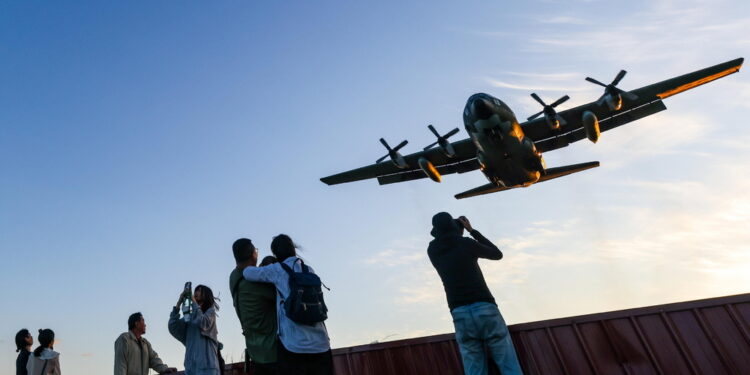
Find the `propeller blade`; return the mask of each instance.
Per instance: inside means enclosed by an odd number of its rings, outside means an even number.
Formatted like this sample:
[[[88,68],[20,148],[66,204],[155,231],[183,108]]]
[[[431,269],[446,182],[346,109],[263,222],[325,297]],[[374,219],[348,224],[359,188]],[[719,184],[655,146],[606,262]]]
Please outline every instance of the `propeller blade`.
[[[449,132],[445,135],[444,134],[443,138],[447,138],[446,139],[454,135],[459,132],[459,128],[455,128]]]
[[[409,141],[405,140],[398,145],[394,148],[393,147],[393,151],[397,151],[403,147],[407,144],[409,143],[407,142]]]
[[[380,163],[381,162],[390,155],[386,155],[382,157],[377,160],[376,163]]]
[[[429,130],[437,137],[440,137],[439,133],[436,130],[431,123],[430,125],[428,125]]]
[[[568,95],[566,95],[549,105],[553,108],[566,101],[570,98]]]
[[[387,143],[383,138],[380,138],[380,141],[383,146],[390,152],[391,150],[390,146]]]
[[[547,106],[546,105],[536,93],[531,93],[533,94],[530,94],[532,98],[534,98],[537,102],[543,106]]]
[[[527,118],[528,121],[530,121],[536,118],[542,114],[544,112],[542,111],[539,112]]]
[[[427,146],[423,149],[425,151],[430,149],[439,143],[437,141]]]
[[[612,85],[615,86],[619,83],[626,74],[627,73],[625,70],[621,70],[617,75],[613,81],[612,80]]]
[[[605,87],[607,87],[608,86],[600,82],[599,81],[589,77],[586,77],[585,80],[598,85]]]

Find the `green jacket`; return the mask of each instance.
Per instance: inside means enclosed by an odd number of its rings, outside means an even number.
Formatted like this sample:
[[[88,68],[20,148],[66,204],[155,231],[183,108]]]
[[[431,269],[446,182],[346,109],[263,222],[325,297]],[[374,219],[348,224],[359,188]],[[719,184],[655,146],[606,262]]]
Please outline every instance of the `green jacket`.
[[[261,364],[277,362],[277,335],[276,290],[274,284],[251,282],[244,279],[242,275],[242,270],[234,269],[230,275],[230,290],[232,294],[233,303],[242,327],[249,356],[254,361]],[[237,290],[234,289],[237,284]]]

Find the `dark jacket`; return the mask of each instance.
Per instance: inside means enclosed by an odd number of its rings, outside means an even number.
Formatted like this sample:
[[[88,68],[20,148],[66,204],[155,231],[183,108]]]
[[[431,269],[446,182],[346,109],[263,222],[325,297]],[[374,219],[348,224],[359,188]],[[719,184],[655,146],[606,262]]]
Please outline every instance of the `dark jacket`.
[[[276,289],[274,285],[267,283],[251,282],[244,279],[240,269],[234,269],[230,275],[230,290],[235,308],[242,327],[249,356],[253,361],[262,364],[275,363],[277,359],[277,347],[278,343],[277,332]]]
[[[27,375],[27,371],[26,368],[28,361],[29,356],[31,352],[25,349],[21,349],[21,350],[17,358],[16,365],[16,375]]]
[[[474,239],[462,237],[462,230],[449,215],[441,218],[436,215],[437,222],[433,219],[433,229],[432,234],[435,239],[429,243],[428,254],[430,260],[437,271],[442,281],[450,310],[477,302],[488,302],[495,305],[495,301],[487,286],[478,263],[479,258],[498,260],[502,258],[502,253],[499,249],[476,230],[469,232]]]

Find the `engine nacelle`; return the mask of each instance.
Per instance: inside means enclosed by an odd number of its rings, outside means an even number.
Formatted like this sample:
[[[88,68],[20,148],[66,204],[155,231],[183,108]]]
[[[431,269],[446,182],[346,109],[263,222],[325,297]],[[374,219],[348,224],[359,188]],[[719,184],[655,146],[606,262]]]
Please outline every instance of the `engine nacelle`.
[[[600,129],[598,119],[595,114],[590,111],[585,111],[582,116],[582,121],[585,132],[587,137],[591,142],[595,143],[598,141],[600,134]]]
[[[550,129],[555,130],[559,129],[561,124],[556,113],[551,115],[545,114],[545,118],[546,122],[550,128]]]
[[[617,94],[607,94],[605,98],[605,100],[609,108],[613,111],[617,111],[621,109],[622,107],[622,97],[619,93]]]
[[[420,157],[418,161],[419,166],[426,175],[432,180],[436,182],[441,182],[441,175],[430,161],[423,157]]]

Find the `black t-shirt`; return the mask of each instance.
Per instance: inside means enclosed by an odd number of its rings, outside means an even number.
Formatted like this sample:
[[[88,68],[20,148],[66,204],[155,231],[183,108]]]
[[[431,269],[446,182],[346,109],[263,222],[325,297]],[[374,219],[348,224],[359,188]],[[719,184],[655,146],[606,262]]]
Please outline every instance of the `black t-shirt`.
[[[502,252],[493,244],[477,231],[473,229],[470,233],[473,239],[456,235],[441,236],[430,242],[428,249],[429,258],[441,278],[446,294],[449,307],[451,311],[457,307],[479,302],[487,302],[495,304],[495,301],[487,286],[478,263],[479,258],[498,260],[502,258]]]
[[[31,352],[25,349],[22,349],[19,354],[17,358],[16,365],[16,375],[27,375],[27,364],[29,356]]]

